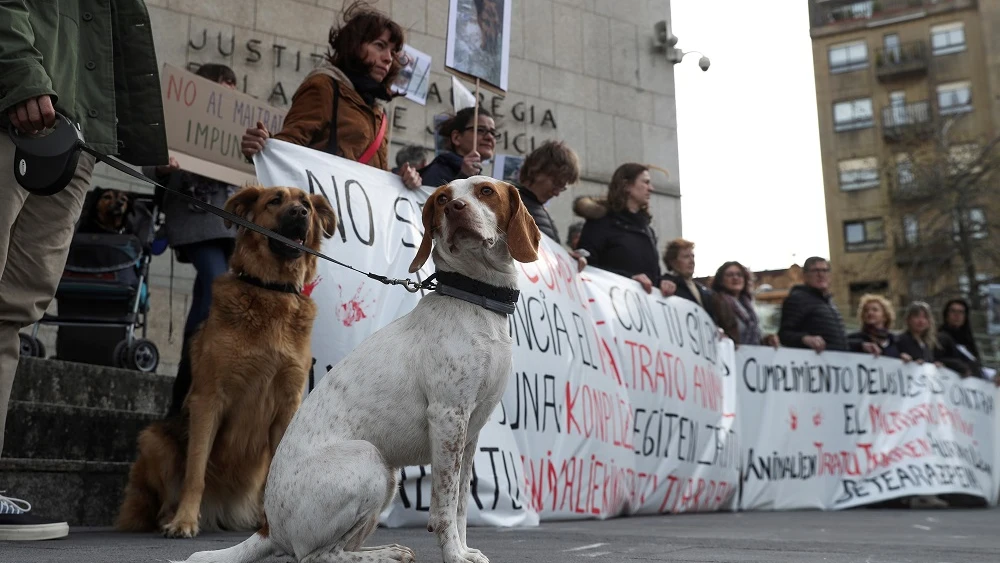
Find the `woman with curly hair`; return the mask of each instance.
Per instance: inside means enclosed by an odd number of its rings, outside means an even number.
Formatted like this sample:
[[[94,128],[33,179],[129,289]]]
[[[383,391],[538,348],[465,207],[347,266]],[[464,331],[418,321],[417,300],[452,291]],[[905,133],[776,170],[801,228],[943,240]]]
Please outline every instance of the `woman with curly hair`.
[[[627,163],[618,167],[613,175],[605,198],[581,197],[574,201],[574,212],[585,220],[577,248],[589,252],[588,263],[595,267],[637,280],[648,294],[656,286],[664,296],[673,295],[677,285],[661,276],[657,237],[651,225],[651,217],[648,208],[653,186],[647,166],[636,163]]]
[[[726,329],[727,334],[736,344],[761,345],[780,347],[780,342],[776,334],[763,334],[752,296],[752,277],[749,270],[738,261],[730,261],[723,264],[717,271],[713,279],[712,287],[720,312],[724,306],[732,314],[723,316],[735,317],[735,329]]]
[[[388,118],[384,105],[394,97],[391,86],[403,66],[402,48],[405,42],[405,33],[401,26],[390,18],[359,0],[353,3],[343,13],[343,27],[331,29],[328,39],[329,47],[325,62],[309,73],[295,93],[281,131],[272,135],[261,122],[245,131],[242,141],[242,152],[248,159],[264,148],[266,139],[270,137],[322,151],[388,171],[392,169],[388,156]],[[412,166],[405,164],[398,172],[408,188],[420,187],[420,177]]]

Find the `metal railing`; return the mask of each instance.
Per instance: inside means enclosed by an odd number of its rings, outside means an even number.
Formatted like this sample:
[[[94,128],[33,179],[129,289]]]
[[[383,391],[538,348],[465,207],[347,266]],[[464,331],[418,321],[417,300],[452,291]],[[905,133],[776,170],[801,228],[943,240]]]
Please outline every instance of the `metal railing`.
[[[890,16],[903,15],[908,12],[916,11],[927,8],[934,8],[952,4],[959,4],[963,0],[810,0],[811,25],[815,28],[847,22],[861,21]]]
[[[915,74],[925,73],[928,69],[929,59],[926,41],[919,40],[892,47],[881,47],[876,50],[876,71],[878,78],[884,79]]]
[[[923,134],[931,130],[932,126],[932,111],[929,101],[925,100],[904,104],[892,104],[882,107],[882,123],[883,135],[890,140],[900,140],[908,135]]]

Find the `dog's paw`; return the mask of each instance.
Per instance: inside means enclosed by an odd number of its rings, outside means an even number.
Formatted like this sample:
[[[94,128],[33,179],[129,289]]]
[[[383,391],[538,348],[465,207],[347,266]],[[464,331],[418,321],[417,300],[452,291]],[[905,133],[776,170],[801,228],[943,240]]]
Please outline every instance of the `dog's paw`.
[[[368,547],[361,548],[360,551],[365,552],[376,552],[381,560],[398,561],[401,563],[413,563],[417,560],[415,553],[411,548],[396,544],[388,545]]]
[[[176,519],[162,527],[161,531],[166,538],[191,538],[197,536],[199,532],[199,527],[197,522],[185,522]]]
[[[483,553],[476,549],[464,547],[466,548],[460,548],[452,553],[446,553],[444,557],[445,563],[489,563],[489,560]]]

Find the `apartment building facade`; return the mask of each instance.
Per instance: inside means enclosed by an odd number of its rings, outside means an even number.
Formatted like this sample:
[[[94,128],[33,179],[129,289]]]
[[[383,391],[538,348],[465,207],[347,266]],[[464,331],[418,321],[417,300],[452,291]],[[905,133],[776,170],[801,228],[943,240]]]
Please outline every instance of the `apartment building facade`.
[[[955,202],[947,192],[954,182],[944,176],[936,181],[916,177],[914,154],[939,155],[941,161],[958,160],[977,153],[1000,133],[1000,2],[994,0],[810,0],[810,21],[833,282],[834,299],[846,314],[851,316],[860,296],[869,291],[887,294],[900,306],[918,298],[934,302],[968,290],[967,268],[955,249],[956,234],[948,229],[966,229],[975,248],[985,248],[999,233],[991,233],[989,225],[999,220],[1000,209],[989,201],[964,202],[953,224],[943,225],[944,211]],[[990,282],[998,272],[989,260],[977,260],[976,280]]]

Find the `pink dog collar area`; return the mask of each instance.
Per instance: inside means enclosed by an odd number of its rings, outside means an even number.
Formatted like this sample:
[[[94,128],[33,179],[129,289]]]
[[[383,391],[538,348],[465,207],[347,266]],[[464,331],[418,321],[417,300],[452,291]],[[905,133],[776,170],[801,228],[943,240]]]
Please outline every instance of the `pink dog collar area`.
[[[509,315],[515,313],[515,306],[519,296],[519,290],[510,288],[494,286],[455,272],[445,271],[436,271],[425,283],[435,278],[438,282],[434,290],[443,295],[456,298],[504,315]]]

